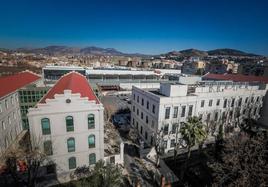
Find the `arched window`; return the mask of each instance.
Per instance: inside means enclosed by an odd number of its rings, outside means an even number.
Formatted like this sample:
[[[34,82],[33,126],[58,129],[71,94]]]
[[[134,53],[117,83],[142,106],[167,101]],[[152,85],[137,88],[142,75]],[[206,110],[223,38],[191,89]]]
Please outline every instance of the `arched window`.
[[[95,153],[91,153],[90,155],[89,153],[89,165],[92,165],[96,163],[96,154]]]
[[[75,169],[76,167],[76,158],[74,157],[70,157],[68,161],[69,163],[69,169]]]
[[[89,135],[88,138],[88,144],[89,148],[94,148],[95,146],[95,135]]]
[[[53,154],[52,147],[52,143],[49,139],[48,141],[45,141],[44,144],[44,153],[47,155],[52,155]]]
[[[42,119],[41,119],[42,133],[44,135],[46,135],[51,134],[50,125],[50,120],[48,118],[44,118]]]
[[[74,138],[70,138],[67,140],[67,144],[68,152],[74,152],[75,150],[75,139]]]
[[[96,128],[95,127],[95,121],[94,114],[89,114],[88,117],[88,129]]]
[[[66,128],[67,132],[74,131],[73,117],[72,116],[68,116],[65,118],[66,122]]]

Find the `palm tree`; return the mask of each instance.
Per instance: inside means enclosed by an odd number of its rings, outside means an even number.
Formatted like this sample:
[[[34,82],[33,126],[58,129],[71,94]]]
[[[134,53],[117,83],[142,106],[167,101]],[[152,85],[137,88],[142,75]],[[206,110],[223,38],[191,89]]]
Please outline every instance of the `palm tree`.
[[[91,185],[94,187],[113,187],[122,186],[123,184],[123,178],[121,169],[116,165],[115,165],[108,163],[105,165],[104,161],[101,160],[96,163],[93,171],[90,177],[91,181],[90,182],[90,187]]]
[[[191,152],[191,148],[195,146],[196,145],[202,145],[205,140],[206,136],[206,132],[203,127],[203,125],[201,121],[198,117],[194,116],[195,117],[189,117],[187,121],[188,122],[182,122],[181,128],[180,129],[180,133],[182,138],[186,144],[187,150],[187,160],[189,160]]]

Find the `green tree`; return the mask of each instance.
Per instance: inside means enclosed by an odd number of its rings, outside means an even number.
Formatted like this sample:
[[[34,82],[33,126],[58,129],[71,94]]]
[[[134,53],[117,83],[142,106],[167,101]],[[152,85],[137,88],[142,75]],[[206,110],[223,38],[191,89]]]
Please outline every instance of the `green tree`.
[[[108,163],[105,165],[105,161],[101,160],[97,162],[92,170],[86,168],[90,168],[88,167],[84,168],[86,167],[77,168],[74,173],[73,175],[79,180],[81,186],[100,187],[117,187],[124,186],[124,182],[122,172],[118,165],[116,165]]]
[[[191,148],[197,145],[203,144],[203,143],[205,140],[206,136],[206,132],[201,121],[198,117],[195,116],[193,117],[188,118],[187,122],[182,122],[180,130],[181,136],[185,143],[186,143],[187,151],[187,160],[189,160],[191,152]]]

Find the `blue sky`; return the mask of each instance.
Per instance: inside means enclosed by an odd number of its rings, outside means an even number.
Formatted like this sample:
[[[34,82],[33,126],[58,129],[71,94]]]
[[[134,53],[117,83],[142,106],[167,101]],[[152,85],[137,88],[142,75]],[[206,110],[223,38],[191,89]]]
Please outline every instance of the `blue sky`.
[[[180,50],[190,48],[195,48],[204,50],[208,50],[218,48],[233,48],[260,54],[268,55],[268,0],[256,0],[252,1],[242,0],[139,0],[48,0],[10,0],[1,2],[0,9],[0,47],[12,48],[25,47],[41,47],[49,45],[64,45],[80,47],[89,46],[112,47],[124,52],[136,52],[150,54],[156,54],[174,50]]]

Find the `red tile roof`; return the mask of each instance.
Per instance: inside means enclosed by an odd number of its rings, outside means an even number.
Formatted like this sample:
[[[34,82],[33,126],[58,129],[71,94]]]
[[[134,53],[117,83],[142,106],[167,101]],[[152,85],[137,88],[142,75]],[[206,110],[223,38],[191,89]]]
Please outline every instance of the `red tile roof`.
[[[41,77],[34,73],[29,71],[24,71],[17,74],[9,76],[0,77],[0,98],[13,92],[23,87],[36,81],[41,78]]]
[[[205,75],[202,77],[206,79],[217,80],[230,80],[236,82],[257,82],[268,83],[268,77],[255,76],[251,76],[239,74],[213,74],[209,73]]]
[[[64,90],[71,90],[73,94],[74,93],[80,93],[81,95],[81,97],[87,97],[89,101],[90,100],[95,100],[97,104],[99,101],[94,92],[90,86],[87,80],[84,76],[77,72],[70,72],[61,77],[57,82],[49,91],[40,101],[40,103],[45,103],[46,99],[53,99],[56,93],[57,94],[64,94]]]

